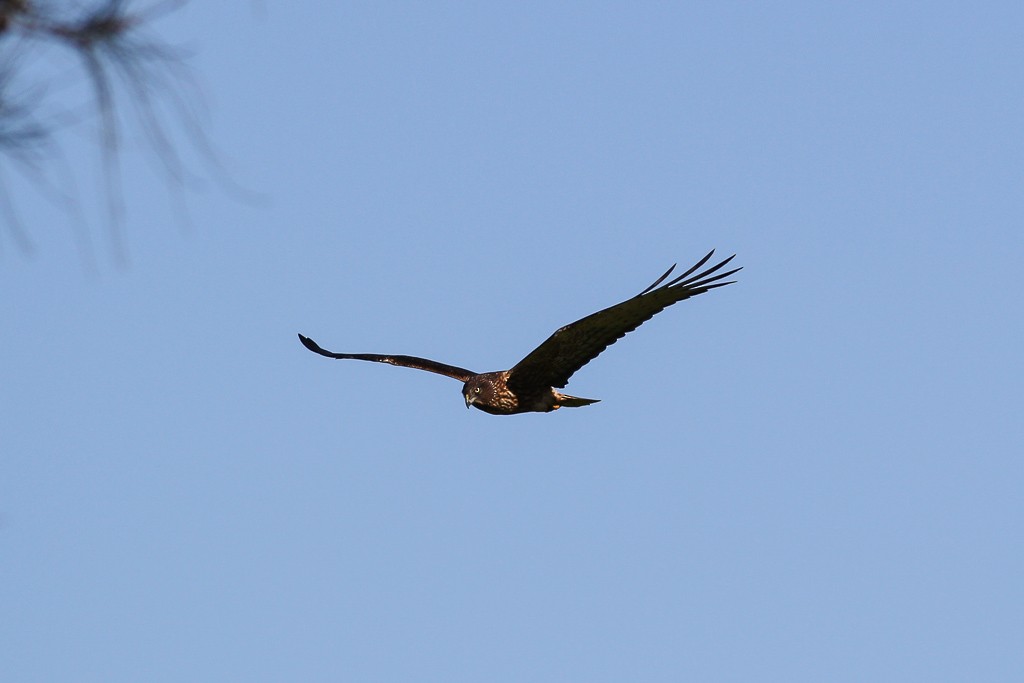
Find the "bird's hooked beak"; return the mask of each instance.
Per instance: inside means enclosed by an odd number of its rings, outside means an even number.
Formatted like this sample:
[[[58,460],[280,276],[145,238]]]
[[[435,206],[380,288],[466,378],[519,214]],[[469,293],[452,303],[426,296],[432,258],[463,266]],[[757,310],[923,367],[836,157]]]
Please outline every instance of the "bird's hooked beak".
[[[472,395],[468,393],[464,395],[464,397],[467,409],[469,409],[474,402],[474,399]]]

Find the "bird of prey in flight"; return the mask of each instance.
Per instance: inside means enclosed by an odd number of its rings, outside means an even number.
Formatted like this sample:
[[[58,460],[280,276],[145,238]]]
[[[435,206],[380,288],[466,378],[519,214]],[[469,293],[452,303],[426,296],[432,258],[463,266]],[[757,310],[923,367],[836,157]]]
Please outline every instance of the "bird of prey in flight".
[[[590,315],[561,328],[509,370],[481,373],[414,356],[336,353],[325,350],[310,338],[299,333],[300,342],[309,350],[329,358],[364,360],[423,370],[451,377],[464,383],[462,391],[466,405],[492,414],[503,415],[530,412],[549,412],[562,407],[582,407],[599,401],[566,395],[556,390],[565,386],[572,375],[617,340],[670,305],[735,281],[723,281],[741,268],[718,272],[736,256],[734,255],[698,273],[714,254],[714,249],[684,273],[665,283],[675,265],[641,293],[623,302]]]

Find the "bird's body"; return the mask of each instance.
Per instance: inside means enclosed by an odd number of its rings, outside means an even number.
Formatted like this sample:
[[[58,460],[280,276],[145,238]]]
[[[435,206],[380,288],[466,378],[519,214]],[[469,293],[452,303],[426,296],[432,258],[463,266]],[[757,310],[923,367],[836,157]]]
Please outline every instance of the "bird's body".
[[[515,391],[509,388],[510,370],[477,374],[464,384],[463,394],[468,406],[472,406],[492,414],[513,414],[525,412],[549,412],[564,406],[571,407],[578,407],[598,402],[598,400],[581,398],[565,395],[551,387],[539,387],[532,389]]]
[[[731,283],[719,282],[740,269],[714,274],[731,261],[731,257],[693,276],[712,256],[712,251],[684,274],[663,285],[675,265],[639,295],[561,328],[510,370],[480,373],[414,356],[334,353],[323,349],[312,340],[300,334],[299,339],[307,349],[330,358],[364,360],[423,370],[451,377],[463,382],[463,393],[467,408],[472,406],[489,413],[502,415],[529,412],[549,412],[560,407],[579,407],[596,403],[596,399],[577,398],[558,392],[575,372],[620,338],[665,308],[682,300]]]

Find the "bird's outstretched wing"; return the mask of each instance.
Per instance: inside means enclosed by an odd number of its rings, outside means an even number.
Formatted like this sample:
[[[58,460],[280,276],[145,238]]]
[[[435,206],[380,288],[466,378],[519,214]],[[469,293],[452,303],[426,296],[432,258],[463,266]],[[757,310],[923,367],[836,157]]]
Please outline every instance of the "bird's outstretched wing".
[[[324,349],[311,339],[299,333],[299,339],[304,346],[311,351],[326,357],[338,359],[353,359],[383,363],[427,371],[447,376],[464,382],[477,374],[469,370],[418,357],[399,355],[356,354],[334,353]]]
[[[511,369],[507,381],[508,387],[514,391],[536,390],[545,387],[564,387],[573,374],[613,343],[667,307],[688,298],[731,283],[721,281],[741,269],[739,268],[715,274],[733,259],[734,255],[696,274],[710,260],[714,249],[694,266],[681,275],[662,285],[676,267],[674,266],[640,294],[621,303],[588,316],[561,328]]]

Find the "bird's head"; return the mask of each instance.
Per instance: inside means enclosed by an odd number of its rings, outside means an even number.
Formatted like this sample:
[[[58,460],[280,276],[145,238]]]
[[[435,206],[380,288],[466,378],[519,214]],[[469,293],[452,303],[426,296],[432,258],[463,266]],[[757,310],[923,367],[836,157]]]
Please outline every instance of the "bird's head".
[[[479,408],[482,405],[488,405],[493,401],[494,395],[494,388],[492,383],[488,379],[477,376],[472,378],[465,383],[463,389],[463,393],[467,408],[474,405]]]

